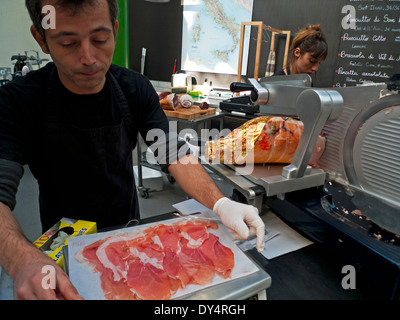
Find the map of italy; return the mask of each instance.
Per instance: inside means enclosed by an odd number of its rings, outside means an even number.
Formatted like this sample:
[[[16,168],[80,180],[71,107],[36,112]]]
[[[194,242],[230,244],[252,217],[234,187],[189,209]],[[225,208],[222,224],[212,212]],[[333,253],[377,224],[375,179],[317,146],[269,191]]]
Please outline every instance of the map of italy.
[[[241,21],[251,21],[253,0],[184,0],[184,7],[183,39],[182,48],[182,70],[206,72],[214,72],[230,74],[236,74],[237,70],[240,38]],[[247,56],[249,39],[245,39],[245,47],[243,59],[243,65],[247,66]]]

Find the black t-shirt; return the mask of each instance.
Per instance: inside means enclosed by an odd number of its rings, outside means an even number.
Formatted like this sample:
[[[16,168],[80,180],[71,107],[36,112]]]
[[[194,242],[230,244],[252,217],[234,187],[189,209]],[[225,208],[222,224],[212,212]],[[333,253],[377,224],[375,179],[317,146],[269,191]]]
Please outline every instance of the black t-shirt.
[[[48,82],[50,72],[54,65],[50,63],[41,69],[30,73],[26,76],[4,86],[0,87],[0,159],[10,160],[22,165],[29,164],[29,160],[36,150],[35,146],[41,143],[40,134],[42,134],[46,115]],[[158,128],[168,133],[169,127],[168,121],[160,106],[158,96],[149,80],[140,74],[131,70],[112,65],[110,71],[118,82],[128,102],[135,126],[135,131],[139,131],[145,138],[148,131],[154,128]],[[117,123],[120,119],[120,114],[112,95],[110,85],[107,81],[102,91],[97,94],[84,96],[74,94],[63,87],[59,79],[56,80],[61,88],[61,95],[59,101],[65,121],[84,129],[90,129]]]
[[[60,108],[62,111],[62,116],[65,122],[71,125],[73,125],[82,129],[94,129],[102,127],[115,125],[120,122],[121,118],[115,99],[113,95],[110,83],[107,81],[102,89],[99,93],[88,95],[78,95],[71,92],[64,87],[57,77],[57,88],[60,95]]]
[[[0,88],[0,201],[8,205],[13,209],[15,202],[15,184],[18,185],[20,176],[14,172],[18,172],[18,166],[37,164],[40,157],[37,150],[43,150],[43,140],[48,99],[48,85],[50,72],[54,67],[54,63],[50,63],[44,67]],[[159,98],[149,80],[141,74],[127,69],[112,65],[110,71],[120,86],[128,103],[132,117],[134,143],[138,132],[145,138],[150,129],[160,129],[168,134],[169,123],[159,104]],[[107,81],[102,90],[97,94],[84,96],[71,93],[61,83],[57,75],[56,84],[59,104],[63,121],[83,129],[91,129],[114,125],[120,122],[121,114],[112,91],[111,84]],[[165,172],[169,163],[164,163],[160,165]],[[10,176],[10,164],[16,168]],[[178,149],[181,145],[185,142],[178,142]],[[149,146],[154,141],[146,141]],[[10,191],[14,200],[10,201]]]
[[[276,72],[273,76],[285,75],[289,75],[291,74],[290,72],[290,68],[284,68],[286,69],[282,69]]]

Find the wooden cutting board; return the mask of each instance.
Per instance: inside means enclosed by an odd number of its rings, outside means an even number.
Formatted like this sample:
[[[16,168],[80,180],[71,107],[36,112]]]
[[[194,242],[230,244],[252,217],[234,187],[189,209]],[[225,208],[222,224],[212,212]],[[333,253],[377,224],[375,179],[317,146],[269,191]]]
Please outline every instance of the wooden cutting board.
[[[180,108],[174,111],[170,110],[164,110],[165,113],[167,117],[172,117],[189,120],[209,115],[215,114],[216,112],[216,108],[211,107],[205,110],[200,109],[200,107],[196,105],[191,106],[193,107],[187,108]]]

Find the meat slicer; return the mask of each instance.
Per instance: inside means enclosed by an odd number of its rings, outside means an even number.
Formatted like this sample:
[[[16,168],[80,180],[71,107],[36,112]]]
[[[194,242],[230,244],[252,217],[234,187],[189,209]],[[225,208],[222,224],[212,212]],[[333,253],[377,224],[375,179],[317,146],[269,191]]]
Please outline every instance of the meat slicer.
[[[250,90],[252,102],[260,106],[260,115],[280,115],[300,118],[304,124],[304,131],[292,163],[288,165],[257,164],[249,170],[240,165],[210,164],[205,166],[230,183],[246,198],[247,202],[259,208],[266,204],[293,227],[317,242],[326,244],[348,260],[357,268],[362,269],[387,286],[390,298],[399,299],[400,295],[400,93],[399,75],[395,75],[388,84],[373,84],[356,87],[322,89],[310,87],[311,81],[308,75],[289,76],[264,78],[259,80],[249,78],[248,83],[232,83],[231,90],[236,92]],[[316,168],[311,168],[308,163],[318,136],[322,132],[327,138],[326,148]]]
[[[285,193],[325,185],[327,173],[322,168],[312,168],[308,164],[319,135],[326,123],[330,123],[336,120],[341,115],[343,108],[343,96],[335,90],[310,88],[311,78],[307,75],[295,75],[288,77],[277,77],[265,78],[259,82],[254,79],[249,79],[249,84],[239,83],[231,83],[232,92],[251,91],[251,100],[255,105],[259,105],[260,114],[255,115],[276,115],[299,118],[304,124],[304,130],[291,165],[271,164],[259,164],[242,166],[225,164],[205,165],[211,170],[233,183],[236,188],[254,205],[260,209],[262,204],[262,197],[265,193],[266,197],[276,196],[283,200]],[[249,182],[255,184],[249,187]]]

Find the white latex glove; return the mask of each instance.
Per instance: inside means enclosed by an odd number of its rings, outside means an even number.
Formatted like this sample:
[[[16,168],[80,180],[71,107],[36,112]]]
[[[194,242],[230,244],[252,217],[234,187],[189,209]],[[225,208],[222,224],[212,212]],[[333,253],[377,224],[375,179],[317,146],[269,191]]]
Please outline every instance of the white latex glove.
[[[215,214],[219,216],[223,224],[227,227],[229,232],[233,233],[233,238],[243,240],[247,239],[255,235],[257,236],[256,243],[256,247],[259,252],[264,251],[265,225],[259,215],[258,211],[254,206],[248,205],[233,201],[226,197],[225,197],[218,200],[215,204],[213,210]]]

